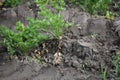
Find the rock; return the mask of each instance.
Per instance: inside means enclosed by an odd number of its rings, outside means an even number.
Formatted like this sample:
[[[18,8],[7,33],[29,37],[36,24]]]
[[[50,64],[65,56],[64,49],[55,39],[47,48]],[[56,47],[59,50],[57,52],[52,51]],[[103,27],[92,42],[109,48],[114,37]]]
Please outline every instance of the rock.
[[[72,34],[72,37],[71,38],[75,39],[78,38],[76,39],[80,38],[80,32],[78,28],[79,27],[71,27],[70,30]]]
[[[116,20],[118,21],[113,22],[113,26],[119,37],[120,37],[120,20]]]
[[[77,8],[70,8],[69,10],[69,8],[65,10],[60,14],[63,16],[65,21],[67,22],[71,22],[76,25],[80,25],[77,27],[81,27],[81,35],[85,35],[87,32],[86,33],[87,23],[88,23],[87,20],[90,19],[90,15],[87,13],[79,11],[81,10]]]
[[[80,65],[78,61],[77,60],[73,61],[73,62],[72,66],[77,68],[81,67],[78,65]]]
[[[72,58],[72,66],[76,68],[81,68],[82,67],[81,63],[79,63],[77,56],[70,57]]]
[[[90,15],[84,12],[79,12],[79,14],[75,14],[73,18],[72,17],[72,22],[77,25],[79,24],[78,28],[79,27],[81,27],[81,35],[86,35],[88,33],[86,31],[88,22],[87,21],[89,18],[90,20]]]
[[[80,12],[76,14],[75,14],[73,18],[72,17],[72,22],[75,24],[80,24],[81,27],[85,26],[83,27],[85,27],[88,19],[90,18],[89,14],[88,14],[84,12]]]
[[[20,21],[26,25],[28,24],[27,18],[30,17],[34,18],[35,16],[34,11],[33,13],[32,8],[31,10],[27,4],[20,4],[22,5],[17,6],[19,7],[9,8],[5,10],[1,13],[0,14],[0,18],[1,16],[0,21],[0,25],[4,25],[10,28],[11,29],[13,29],[17,21]]]
[[[113,26],[115,27],[120,26],[120,20],[116,20],[118,21],[113,22]]]
[[[21,4],[23,5],[19,5],[17,9],[18,20],[19,20],[25,24],[26,26],[28,23],[27,19],[28,17],[35,18],[34,11],[33,13],[32,9],[29,8],[27,4]]]
[[[106,37],[106,34],[107,30],[106,32],[108,26],[107,23],[109,22],[102,17],[99,18],[94,18],[88,19],[88,21],[87,30],[88,34],[96,34],[105,35]]]
[[[78,40],[78,43],[82,45],[83,46],[88,47],[94,51],[94,52],[98,52],[97,47],[96,49],[96,44],[89,42],[82,41]]]
[[[15,8],[12,8],[5,11],[6,12],[1,13],[0,18],[1,16],[0,21],[0,25],[4,25],[10,28],[11,29],[13,29],[13,26],[15,26],[17,19],[17,13],[15,12]]]

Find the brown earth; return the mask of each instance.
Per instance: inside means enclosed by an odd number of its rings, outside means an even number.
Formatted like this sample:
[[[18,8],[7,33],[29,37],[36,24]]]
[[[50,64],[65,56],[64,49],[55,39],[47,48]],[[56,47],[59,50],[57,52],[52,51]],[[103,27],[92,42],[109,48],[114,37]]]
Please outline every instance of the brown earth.
[[[15,59],[10,61],[6,61],[7,55],[6,49],[3,48],[3,45],[0,49],[0,80],[102,80],[101,74],[101,69],[103,68],[107,69],[107,80],[120,80],[120,71],[117,78],[118,79],[115,79],[116,77],[114,73],[114,66],[112,62],[114,60],[112,60],[114,55],[118,55],[120,51],[119,47],[120,41],[119,42],[120,32],[120,19],[116,17],[115,21],[111,21],[107,20],[102,16],[96,17],[89,15],[88,13],[82,12],[77,8],[75,7],[71,7],[67,6],[65,10],[60,14],[63,15],[65,21],[75,23],[72,27],[67,30],[65,30],[61,40],[57,40],[55,39],[46,41],[40,44],[38,48],[36,48],[36,51],[32,51],[29,56],[34,56],[35,53],[36,55],[36,59],[27,57],[23,60],[19,60],[15,58]],[[18,20],[22,21],[25,25],[27,25],[27,21],[26,19],[27,17],[31,17],[35,18],[37,9],[34,5],[31,6],[26,3],[14,8],[9,8],[3,9],[3,10],[0,14],[0,25],[5,25],[12,29],[16,22]],[[37,57],[41,55],[40,62],[40,63],[37,62],[39,58]]]

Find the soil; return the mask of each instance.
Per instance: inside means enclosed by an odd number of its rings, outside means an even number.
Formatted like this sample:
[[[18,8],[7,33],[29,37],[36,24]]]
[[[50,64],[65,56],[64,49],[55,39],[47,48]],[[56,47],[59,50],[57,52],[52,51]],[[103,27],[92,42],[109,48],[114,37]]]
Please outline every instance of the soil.
[[[61,14],[66,22],[70,22],[75,23],[69,29],[65,30],[64,29],[64,34],[60,40],[55,39],[42,42],[36,49],[31,51],[29,54],[33,58],[27,57],[23,58],[25,59],[16,59],[18,58],[22,58],[18,56],[14,58],[15,59],[9,61],[7,60],[8,56],[7,52],[5,47],[1,45],[0,48],[0,80],[102,80],[102,76],[101,70],[103,69],[107,69],[107,80],[120,80],[120,72],[118,73],[118,77],[116,77],[114,73],[113,56],[118,55],[119,55],[120,51],[119,45],[120,43],[120,18],[118,17],[113,21],[108,20],[106,19],[102,16],[95,17],[88,14],[89,13],[82,12],[78,9],[80,8],[67,6],[66,7],[65,9]],[[34,4],[30,5],[27,3],[25,3],[18,6],[19,7],[9,8],[2,8],[2,10],[0,13],[0,25],[5,25],[9,27],[10,29],[14,30],[13,27],[18,20],[22,21],[26,26],[28,22],[27,22],[26,18],[29,17],[34,17],[32,18],[38,17],[36,13],[38,9],[37,8]]]

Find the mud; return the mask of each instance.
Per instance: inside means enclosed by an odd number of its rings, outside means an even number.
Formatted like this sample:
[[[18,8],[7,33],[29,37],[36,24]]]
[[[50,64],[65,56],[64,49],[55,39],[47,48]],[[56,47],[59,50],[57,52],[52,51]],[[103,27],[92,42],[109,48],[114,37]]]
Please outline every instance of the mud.
[[[107,70],[107,80],[115,80],[120,80],[120,72],[118,75],[117,79],[114,73],[114,66],[112,62],[113,56],[120,51],[119,47],[120,41],[119,43],[120,34],[119,29],[120,23],[118,18],[114,21],[105,20],[103,16],[95,17],[88,14],[89,13],[81,12],[78,8],[74,7],[66,7],[66,8],[61,14],[66,22],[71,22],[75,24],[72,27],[67,30],[65,30],[61,40],[57,40],[55,39],[42,42],[37,48],[29,53],[30,56],[35,57],[36,57],[35,59],[31,58],[29,60],[29,57],[22,60],[15,59],[10,61],[6,61],[7,55],[6,49],[2,47],[0,47],[0,80],[102,80],[102,76],[101,69],[106,68]],[[16,22],[18,20],[22,21],[26,26],[27,24],[26,16],[27,17],[29,16],[35,18],[36,12],[37,11],[34,11],[33,7],[25,5],[27,4],[23,4],[17,7],[7,9],[1,13],[0,14],[0,25],[5,25],[12,29]],[[38,56],[39,56],[41,57],[39,59]]]

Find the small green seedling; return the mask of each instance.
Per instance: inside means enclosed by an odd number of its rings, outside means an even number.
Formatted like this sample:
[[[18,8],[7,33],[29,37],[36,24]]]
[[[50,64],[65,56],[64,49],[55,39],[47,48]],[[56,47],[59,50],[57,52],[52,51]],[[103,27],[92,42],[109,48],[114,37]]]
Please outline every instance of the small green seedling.
[[[107,68],[102,68],[101,70],[102,78],[103,80],[107,80]]]
[[[120,64],[120,55],[116,56],[115,55],[113,62],[115,69],[115,74],[117,78],[118,76],[120,66],[119,62]]]

